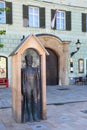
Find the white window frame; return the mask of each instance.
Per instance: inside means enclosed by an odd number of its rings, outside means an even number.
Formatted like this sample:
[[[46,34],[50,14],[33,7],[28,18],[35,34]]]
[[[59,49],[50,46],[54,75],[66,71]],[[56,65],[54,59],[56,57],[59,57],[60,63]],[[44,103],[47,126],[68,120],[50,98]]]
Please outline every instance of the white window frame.
[[[0,15],[0,19],[4,18],[3,19],[2,23],[1,21],[0,20],[0,24],[3,23],[6,23],[6,13],[7,12],[3,11],[3,16]],[[0,1],[0,3],[3,3],[4,5],[4,9],[5,7],[5,2]],[[1,10],[0,12],[2,12]]]
[[[56,21],[56,29],[59,30],[65,30],[66,26],[65,27],[66,23],[66,18],[65,11],[59,11],[57,12]],[[62,16],[62,13],[64,13],[64,16]],[[61,22],[62,21],[64,22]]]
[[[28,11],[29,19],[29,27],[39,27],[39,9],[40,8],[36,7],[29,6],[28,10],[29,12]],[[30,23],[30,14],[32,17],[32,26]],[[37,25],[35,25],[35,16],[37,16]],[[36,15],[34,12],[35,9],[37,9],[38,13]],[[29,11],[30,7],[33,11],[32,13]]]

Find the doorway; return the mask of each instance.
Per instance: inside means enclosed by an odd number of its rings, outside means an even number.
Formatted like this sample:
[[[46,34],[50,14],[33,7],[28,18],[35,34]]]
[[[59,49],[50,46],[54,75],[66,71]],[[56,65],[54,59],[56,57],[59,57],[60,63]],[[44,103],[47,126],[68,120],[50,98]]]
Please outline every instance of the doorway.
[[[57,80],[59,79],[58,76],[58,57],[54,51],[48,48],[46,48],[49,54],[49,55],[46,56],[46,81],[47,85],[57,85],[59,81]]]
[[[40,41],[41,42],[42,42],[44,46],[48,51],[51,56],[50,52],[51,54],[51,51],[54,55],[54,58],[53,58],[50,56],[47,57],[47,71],[46,70],[47,74],[47,85],[52,85],[50,84],[56,85],[56,84],[60,85],[64,84],[62,85],[67,85],[69,84],[68,69],[68,59],[69,49],[69,45],[70,41],[64,41],[62,40],[58,37],[54,35],[50,34],[39,34],[37,35]],[[51,60],[51,63],[49,62],[48,61],[49,60],[48,57],[51,57],[50,62]],[[51,69],[50,67],[53,65],[55,67]],[[48,71],[50,70],[48,69],[53,70],[53,72]],[[53,78],[55,81],[54,83]],[[54,71],[55,73],[55,75],[54,75]],[[56,77],[55,78],[53,77],[55,76]],[[50,74],[48,73],[50,72]],[[55,59],[57,60],[54,60]],[[56,73],[55,71],[56,70]]]

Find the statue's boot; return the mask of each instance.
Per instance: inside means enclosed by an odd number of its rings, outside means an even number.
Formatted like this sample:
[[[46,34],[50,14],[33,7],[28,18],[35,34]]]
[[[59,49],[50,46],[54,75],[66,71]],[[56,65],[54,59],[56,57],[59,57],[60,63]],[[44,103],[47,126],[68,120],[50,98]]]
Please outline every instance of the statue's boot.
[[[31,104],[28,104],[28,107],[29,119],[30,122],[33,122],[33,117],[31,108]]]
[[[38,117],[38,104],[36,102],[34,105],[33,113],[33,117],[34,121],[35,121],[39,122],[40,120]]]
[[[29,121],[32,122],[33,122],[33,120],[32,113],[30,113],[29,117]]]
[[[22,123],[28,122],[27,121],[27,116],[28,118],[27,114],[28,115],[26,108],[26,98],[27,97],[23,96],[22,107]]]

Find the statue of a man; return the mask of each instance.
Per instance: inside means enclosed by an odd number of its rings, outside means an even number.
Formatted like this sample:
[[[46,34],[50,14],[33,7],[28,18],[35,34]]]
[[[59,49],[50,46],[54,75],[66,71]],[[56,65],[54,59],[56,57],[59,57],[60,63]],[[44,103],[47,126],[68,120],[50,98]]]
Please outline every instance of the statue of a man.
[[[23,97],[22,112],[22,122],[31,121],[29,122],[35,121],[39,121],[40,119],[39,112],[40,114],[40,104],[39,106],[40,98],[40,91],[39,80],[39,76],[38,69],[33,67],[32,68],[33,59],[32,55],[29,54],[25,56],[26,66],[26,67],[22,69],[22,91]]]

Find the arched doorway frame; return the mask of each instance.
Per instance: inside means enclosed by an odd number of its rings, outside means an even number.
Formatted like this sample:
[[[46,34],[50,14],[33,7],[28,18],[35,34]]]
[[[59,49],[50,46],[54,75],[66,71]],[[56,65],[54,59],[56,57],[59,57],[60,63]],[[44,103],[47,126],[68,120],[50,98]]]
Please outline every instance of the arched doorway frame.
[[[38,37],[41,42],[42,44],[43,42],[44,47],[47,48],[51,49],[55,52],[59,59],[58,64],[59,70],[58,68],[59,72],[59,78],[58,76],[59,80],[59,85],[62,85],[60,84],[64,85],[68,85],[69,84],[68,73],[68,49],[70,41],[63,41],[58,37],[54,35],[50,34],[39,34],[35,36],[39,36]]]

